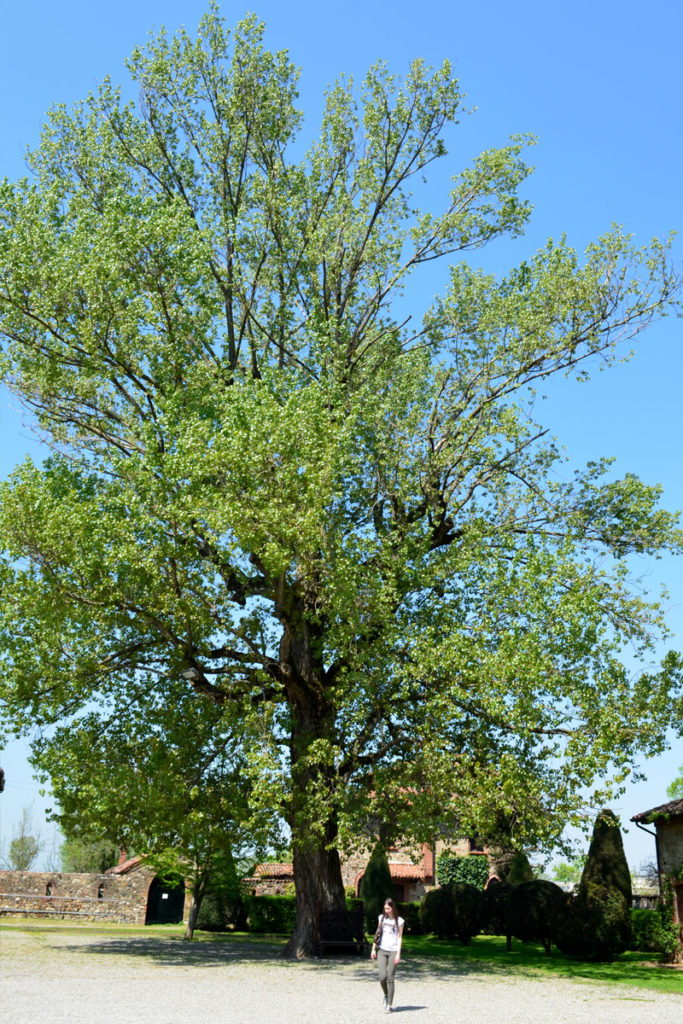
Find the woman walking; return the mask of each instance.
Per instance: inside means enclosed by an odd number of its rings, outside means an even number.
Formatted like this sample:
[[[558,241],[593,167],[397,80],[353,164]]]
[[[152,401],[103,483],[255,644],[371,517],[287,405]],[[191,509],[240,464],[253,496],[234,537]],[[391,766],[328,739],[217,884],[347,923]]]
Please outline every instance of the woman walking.
[[[403,929],[405,924],[404,919],[399,916],[397,906],[393,898],[386,898],[384,905],[383,913],[378,917],[378,927],[371,953],[371,958],[378,961],[379,981],[384,995],[383,1006],[385,1012],[392,1012],[394,993],[394,980],[396,968],[400,961]]]

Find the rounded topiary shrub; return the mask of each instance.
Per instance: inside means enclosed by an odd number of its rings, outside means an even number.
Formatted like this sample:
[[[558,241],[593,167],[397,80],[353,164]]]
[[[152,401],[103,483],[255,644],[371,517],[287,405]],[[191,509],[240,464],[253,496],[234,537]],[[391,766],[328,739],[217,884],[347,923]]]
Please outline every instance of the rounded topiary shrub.
[[[508,934],[525,942],[533,941],[540,942],[548,955],[564,910],[566,898],[562,889],[554,883],[542,880],[533,880],[513,887],[508,903],[507,916]]]
[[[482,930],[484,919],[484,902],[483,893],[475,886],[464,883],[456,883],[450,887],[453,902],[452,921],[453,934],[465,945]]]
[[[405,920],[404,934],[417,935],[422,934],[423,932],[420,914],[420,902],[398,903],[399,916]]]
[[[434,934],[441,938],[454,935],[453,918],[453,897],[449,887],[440,887],[431,890],[425,894],[420,905],[420,920],[423,931],[428,934]]]
[[[508,905],[513,890],[512,886],[494,877],[489,883],[483,894],[483,909],[484,917],[482,930],[491,935],[508,935]]]
[[[628,948],[631,940],[631,924],[630,911],[623,893],[615,887],[600,886],[589,883],[581,886],[577,895],[568,901],[556,932],[555,942],[562,952],[575,958],[593,961],[609,961]]]

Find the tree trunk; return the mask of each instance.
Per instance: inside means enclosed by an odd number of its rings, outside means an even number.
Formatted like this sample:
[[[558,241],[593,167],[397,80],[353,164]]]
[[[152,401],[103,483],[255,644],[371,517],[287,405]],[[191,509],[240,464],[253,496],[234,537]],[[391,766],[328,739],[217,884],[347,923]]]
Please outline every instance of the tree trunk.
[[[194,935],[200,913],[200,907],[203,901],[196,896],[193,892],[193,899],[189,905],[189,913],[187,917],[187,923],[185,926],[185,933],[182,937],[189,943]]]
[[[290,825],[292,831],[293,863],[297,916],[294,930],[285,950],[285,956],[298,959],[314,955],[317,917],[321,910],[345,909],[345,897],[338,851],[334,847],[338,835],[336,812],[334,808],[335,789],[338,784],[334,767],[311,753],[312,745],[321,740],[331,740],[334,735],[334,708],[326,691],[322,654],[322,626],[307,620],[300,605],[283,621],[284,630],[280,648],[280,663],[287,681],[286,687],[292,715],[290,750],[291,754],[292,794]],[[321,794],[326,815],[320,820]]]
[[[326,850],[322,841],[320,845],[303,847],[295,846],[293,862],[297,912],[295,928],[286,946],[285,956],[298,959],[314,955],[316,928],[318,913],[322,910],[345,908],[345,897],[341,874],[339,855],[336,849]]]
[[[200,909],[205,892],[206,886],[203,878],[201,878],[192,885],[191,894],[191,903],[185,932],[183,937],[185,941],[192,941]]]

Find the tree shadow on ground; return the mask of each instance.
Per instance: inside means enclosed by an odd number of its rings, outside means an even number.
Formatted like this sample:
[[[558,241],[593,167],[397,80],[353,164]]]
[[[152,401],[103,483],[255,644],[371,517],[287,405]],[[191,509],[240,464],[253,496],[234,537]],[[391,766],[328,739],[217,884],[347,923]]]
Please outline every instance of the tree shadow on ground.
[[[280,945],[264,943],[255,944],[247,943],[216,941],[186,942],[176,938],[146,937],[134,937],[101,939],[84,943],[65,944],[60,947],[70,953],[140,959],[166,966],[187,966],[208,967],[244,963],[256,963],[287,964]]]
[[[175,937],[146,936],[110,937],[99,936],[91,941],[57,944],[60,949],[74,954],[130,958],[160,965],[206,968],[253,964],[269,965],[274,968],[295,968],[309,972],[341,972],[351,981],[367,982],[376,972],[375,966],[366,958],[338,955],[307,959],[297,963],[284,958],[282,942],[264,940],[257,942],[234,939],[203,939],[189,943]],[[616,984],[652,987],[653,977],[668,975],[666,968],[641,963],[587,964],[556,955],[550,958],[525,951],[519,957],[513,953],[493,959],[478,959],[468,951],[463,950],[464,955],[436,957],[410,954],[401,963],[400,974],[407,978],[416,978],[428,982],[430,978],[461,977],[497,978],[514,976],[550,980],[554,977],[587,981],[599,984]]]
[[[267,964],[274,967],[298,967],[308,971],[342,970],[350,979],[366,982],[375,972],[375,965],[366,958],[330,955],[303,960],[297,963],[284,957],[282,944],[264,942],[256,944],[249,942],[210,940],[188,943],[176,938],[134,936],[117,938],[99,937],[93,941],[59,944],[58,948],[68,953],[142,960],[164,966],[214,967],[241,964]],[[410,957],[402,963],[400,972],[425,978],[449,975],[503,974],[504,970],[497,965],[480,962],[440,961]]]

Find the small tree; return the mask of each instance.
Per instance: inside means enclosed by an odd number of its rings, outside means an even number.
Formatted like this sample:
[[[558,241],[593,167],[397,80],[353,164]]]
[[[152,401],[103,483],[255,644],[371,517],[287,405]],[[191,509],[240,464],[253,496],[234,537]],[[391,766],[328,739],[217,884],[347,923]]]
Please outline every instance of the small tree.
[[[510,861],[507,876],[505,880],[508,884],[516,886],[534,880],[534,874],[528,859],[525,853],[521,851],[516,851]]]
[[[631,940],[631,921],[630,908],[632,900],[631,877],[624,851],[618,820],[610,809],[602,809],[597,816],[589,849],[582,875],[577,896],[567,903],[558,931],[556,942],[560,949],[567,954],[582,959],[607,961],[628,948]]]
[[[580,881],[583,867],[585,863],[585,857],[576,859],[571,862],[561,862],[555,865],[553,869],[553,878],[556,883],[561,884],[573,884],[577,885]]]
[[[393,892],[393,885],[386,853],[383,845],[379,842],[375,847],[366,867],[361,883],[360,894],[364,902],[364,912],[367,931],[374,933],[377,926],[377,920],[382,911],[384,902]]]
[[[27,835],[20,835],[11,840],[9,847],[9,864],[10,870],[21,871],[25,871],[30,870],[40,851],[40,845],[36,837]]]
[[[637,874],[647,881],[650,885],[659,889],[660,882],[658,865],[656,860],[652,858],[648,858],[640,863]]]
[[[114,846],[121,843],[145,856],[164,878],[183,877],[193,897],[184,938],[192,939],[204,895],[212,889],[214,873],[219,881],[225,874],[225,864],[245,849],[255,853],[264,849],[267,841],[281,840],[276,812],[250,811],[249,800],[251,785],[245,750],[234,738],[234,721],[213,704],[194,701],[181,687],[176,687],[168,704],[160,705],[153,693],[147,692],[149,716],[146,721],[133,711],[120,713],[107,730],[102,730],[96,716],[83,716],[71,738],[73,757],[66,758],[58,730],[45,747],[38,745],[38,756],[53,782],[53,791],[60,809],[55,816],[68,838],[85,843],[94,835],[102,836]]]
[[[27,871],[31,869],[43,846],[40,831],[36,831],[33,824],[32,811],[30,807],[23,807],[19,824],[15,827],[12,838],[9,844],[8,857],[3,859],[9,870],[20,871]]]
[[[116,864],[119,852],[117,845],[110,840],[99,838],[89,839],[76,836],[66,837],[59,850],[62,872],[89,872],[102,873]]]

